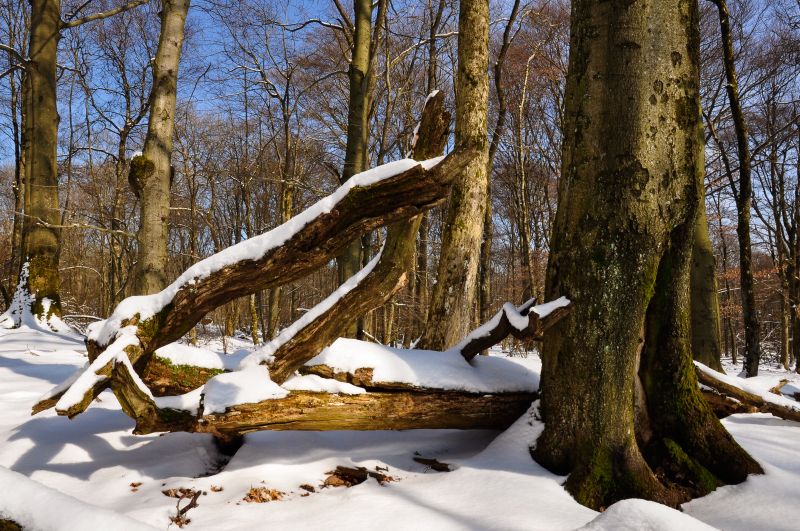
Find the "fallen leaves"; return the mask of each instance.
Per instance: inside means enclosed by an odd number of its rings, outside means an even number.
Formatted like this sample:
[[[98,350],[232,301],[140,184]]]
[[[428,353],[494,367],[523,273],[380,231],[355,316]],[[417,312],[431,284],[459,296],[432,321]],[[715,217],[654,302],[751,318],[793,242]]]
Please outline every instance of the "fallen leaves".
[[[250,503],[264,503],[272,501],[280,501],[286,493],[265,487],[251,487],[243,499],[243,501]]]

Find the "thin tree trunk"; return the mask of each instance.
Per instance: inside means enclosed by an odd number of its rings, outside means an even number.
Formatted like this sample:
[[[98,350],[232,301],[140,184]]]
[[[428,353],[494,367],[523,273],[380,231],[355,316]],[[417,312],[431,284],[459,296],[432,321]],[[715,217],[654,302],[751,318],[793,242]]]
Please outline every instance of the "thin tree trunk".
[[[457,343],[469,330],[476,304],[477,278],[486,203],[488,150],[487,129],[488,97],[488,35],[489,17],[488,0],[461,0],[459,17],[458,64],[456,103],[456,145],[475,149],[479,154],[453,186],[448,207],[436,282],[432,294],[427,325],[420,343],[421,348],[442,350]]]
[[[760,357],[760,329],[755,302],[755,290],[753,274],[750,228],[750,211],[752,199],[752,181],[751,158],[748,141],[748,133],[740,101],[728,7],[725,0],[710,0],[717,6],[721,31],[727,94],[732,113],[737,142],[737,150],[739,162],[739,189],[734,188],[737,210],[737,231],[740,260],[740,280],[742,307],[745,332],[745,372],[748,377],[757,376]]]
[[[508,111],[503,83],[503,70],[506,56],[512,40],[512,30],[519,12],[520,0],[515,0],[513,5],[504,31],[502,44],[496,61],[494,65],[494,82],[497,99],[497,119],[491,137],[488,154],[487,171],[486,210],[485,210],[479,269],[479,322],[483,323],[489,320],[491,309],[491,252],[494,228],[493,223],[493,211],[491,187],[491,173],[495,156],[499,145],[500,139],[504,132]]]
[[[370,79],[372,75],[372,0],[354,0],[354,25],[352,54],[348,72],[349,80],[349,97],[346,148],[343,170],[341,176],[341,183],[345,182],[354,175],[365,170],[368,162],[366,158],[369,135],[369,121]],[[350,243],[344,253],[337,259],[339,284],[343,283],[361,269],[361,263],[363,250],[361,240],[357,239]],[[343,330],[343,336],[354,338],[357,334],[357,325],[354,323]]]

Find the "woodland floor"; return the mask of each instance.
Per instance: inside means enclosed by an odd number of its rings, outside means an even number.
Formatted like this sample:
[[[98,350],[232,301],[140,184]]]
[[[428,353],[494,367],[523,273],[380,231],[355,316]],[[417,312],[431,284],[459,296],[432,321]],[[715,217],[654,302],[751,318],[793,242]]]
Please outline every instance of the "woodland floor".
[[[677,529],[685,531],[715,527],[727,530],[795,530],[800,516],[800,424],[763,414],[735,415],[723,421],[732,434],[762,465],[767,474],[750,478],[743,485],[725,487],[683,506],[684,513],[641,500],[621,501],[600,514],[577,504],[561,487],[565,478],[548,473],[529,458],[528,445],[543,428],[530,411],[506,432],[441,430],[390,432],[263,432],[246,436],[242,447],[228,463],[209,437],[201,434],[131,435],[132,421],[122,413],[114,397],[107,391],[86,413],[71,421],[48,411],[31,418],[30,409],[40,396],[85,363],[81,338],[27,329],[0,332],[0,517],[12,517],[31,529],[78,529],[90,522],[94,529],[177,528],[169,519],[176,514],[176,499],[162,493],[171,489],[195,489],[205,493],[185,516],[192,521],[184,529],[437,529],[544,529]],[[321,487],[330,471],[341,465],[381,471],[395,480],[381,485],[374,478],[353,487]],[[758,385],[772,386],[785,377],[800,382],[800,376],[764,366]],[[416,455],[452,464],[453,472],[437,472],[413,460]],[[251,498],[281,498],[262,503],[244,501],[252,487],[258,489]],[[727,364],[728,374],[739,372]]]

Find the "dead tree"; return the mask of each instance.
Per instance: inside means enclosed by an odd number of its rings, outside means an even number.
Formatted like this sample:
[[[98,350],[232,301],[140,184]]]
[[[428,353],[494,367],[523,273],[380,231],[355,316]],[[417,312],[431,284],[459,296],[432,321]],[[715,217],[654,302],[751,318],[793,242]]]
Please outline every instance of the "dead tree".
[[[83,411],[96,396],[107,387],[116,352],[107,355],[106,349],[118,341],[116,349],[124,350],[137,372],[143,371],[155,350],[180,338],[211,310],[236,298],[297,280],[327,263],[349,243],[367,231],[413,217],[442,202],[449,192],[450,184],[475,155],[470,149],[458,150],[442,160],[419,163],[399,161],[356,177],[333,194],[283,225],[259,237],[248,240],[196,264],[160,293],[146,297],[132,297],[122,302],[109,318],[91,331],[87,340],[87,348],[92,366],[87,370],[102,376],[80,400],[59,412],[71,417]],[[306,360],[286,356],[286,360],[276,356],[273,378],[280,383]],[[408,247],[401,244],[415,234],[408,226],[391,229],[397,249]],[[65,388],[37,404],[34,412],[54,406],[64,393]]]

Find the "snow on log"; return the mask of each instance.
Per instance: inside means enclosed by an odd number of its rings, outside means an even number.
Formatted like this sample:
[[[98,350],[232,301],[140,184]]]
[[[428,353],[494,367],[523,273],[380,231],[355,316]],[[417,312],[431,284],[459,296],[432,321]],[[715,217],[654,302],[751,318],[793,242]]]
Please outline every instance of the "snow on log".
[[[505,429],[529,408],[538,395],[531,392],[499,393],[493,394],[457,392],[447,392],[437,389],[400,392],[392,391],[349,394],[306,391],[291,391],[287,396],[228,406],[224,412],[208,413],[161,407],[131,369],[130,364],[116,363],[113,370],[112,386],[125,412],[137,422],[133,433],[140,434],[164,431],[181,431],[210,433],[224,439],[255,431],[266,430],[373,430],[396,429]]]
[[[455,347],[466,360],[471,360],[482,351],[497,344],[509,335],[524,341],[541,340],[545,331],[567,315],[570,302],[565,296],[542,305],[535,305],[535,299],[530,300],[518,307],[510,303],[505,303],[501,310],[487,322],[467,335],[465,339]]]
[[[438,204],[446,198],[453,179],[474,155],[468,151],[455,151],[445,158],[421,162],[405,159],[358,174],[330,195],[276,229],[228,248],[192,266],[159,294],[131,297],[122,301],[109,318],[91,326],[87,342],[90,361],[94,362],[123,330],[132,330],[138,340],[138,347],[128,349],[128,358],[138,372],[142,372],[155,350],[180,338],[211,310],[239,297],[297,280],[332,260],[344,246],[364,232],[412,217]],[[108,385],[106,380],[84,391],[84,396],[58,413],[72,416],[81,412]],[[34,413],[50,407],[61,398],[57,392],[34,406]],[[107,363],[91,370],[97,375],[109,374],[112,366]]]
[[[694,362],[699,383],[713,389],[723,395],[733,398],[762,412],[769,413],[782,419],[800,422],[800,403],[790,398],[774,394],[757,388],[748,384],[747,380],[720,373],[696,361]]]
[[[488,356],[480,356],[468,362],[456,348],[444,352],[395,348],[353,339],[340,338],[307,363],[299,372],[339,380],[371,390],[412,390],[435,389],[446,392],[489,393],[525,392],[534,394],[539,388],[539,370],[530,364],[538,363],[538,358],[523,359]]]

